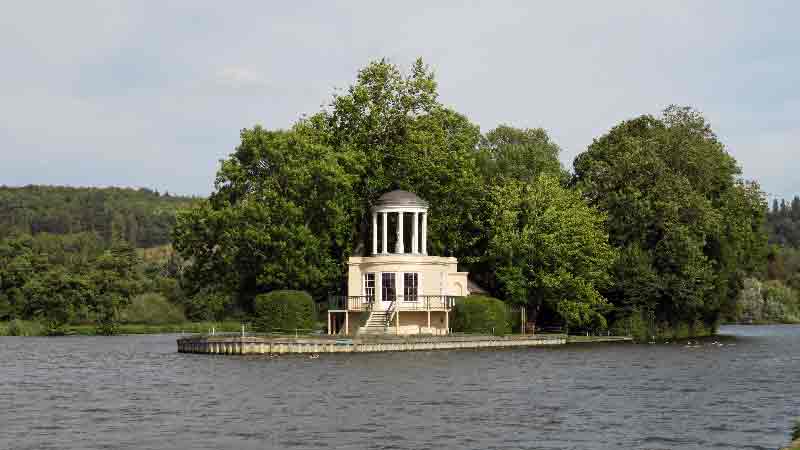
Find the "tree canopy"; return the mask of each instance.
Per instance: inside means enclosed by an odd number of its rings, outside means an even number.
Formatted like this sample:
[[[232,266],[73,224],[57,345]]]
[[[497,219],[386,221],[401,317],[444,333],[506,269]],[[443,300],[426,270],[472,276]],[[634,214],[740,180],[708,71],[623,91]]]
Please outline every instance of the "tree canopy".
[[[666,109],[662,117],[644,116],[623,122],[598,139],[576,158],[574,183],[584,194],[589,203],[607,213],[611,244],[622,250],[608,298],[621,309],[637,308],[647,312],[654,320],[672,322],[702,320],[710,324],[717,320],[721,309],[733,303],[742,281],[742,274],[759,270],[766,252],[766,238],[763,231],[765,204],[758,185],[739,180],[740,169],[699,113],[689,108],[672,106]]]
[[[567,179],[558,159],[559,148],[542,129],[517,129],[504,125],[483,135],[476,124],[439,102],[434,74],[419,60],[407,74],[383,59],[361,69],[353,86],[335,95],[329,106],[283,131],[269,131],[259,126],[241,131],[241,143],[219,169],[214,193],[202,206],[179,214],[174,246],[193,262],[187,275],[198,290],[210,282],[237,296],[242,307],[248,307],[256,295],[278,289],[306,290],[318,298],[344,289],[346,258],[364,253],[369,243],[370,206],[381,194],[394,189],[411,190],[430,202],[428,239],[431,253],[456,256],[474,276],[496,293],[510,285],[508,277],[499,283],[496,270],[522,260],[507,258],[508,245],[500,243],[517,233],[513,244],[521,255],[532,228],[515,228],[493,204],[501,200],[513,208],[526,201],[549,211],[532,213],[524,219],[554,227],[552,231],[541,231],[539,244],[556,247],[541,249],[540,257],[525,261],[530,268],[521,275],[532,279],[531,295],[516,301],[550,301],[560,294],[572,294],[577,305],[592,305],[580,317],[590,316],[603,301],[593,283],[604,283],[602,264],[584,259],[604,260],[611,256],[601,215],[559,184]],[[566,256],[567,247],[545,236],[547,232],[578,242],[592,242],[592,246],[569,256],[569,260],[553,264],[552,258]],[[574,213],[583,223],[553,223]],[[561,271],[552,280],[542,275],[549,270]]]

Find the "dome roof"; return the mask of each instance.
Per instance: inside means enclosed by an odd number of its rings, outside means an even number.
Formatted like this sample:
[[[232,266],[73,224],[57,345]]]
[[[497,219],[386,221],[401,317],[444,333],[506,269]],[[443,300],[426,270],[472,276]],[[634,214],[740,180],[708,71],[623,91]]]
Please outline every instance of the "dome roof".
[[[402,190],[394,190],[381,195],[375,203],[375,207],[415,207],[428,208],[428,202],[422,199],[415,194],[414,193]]]

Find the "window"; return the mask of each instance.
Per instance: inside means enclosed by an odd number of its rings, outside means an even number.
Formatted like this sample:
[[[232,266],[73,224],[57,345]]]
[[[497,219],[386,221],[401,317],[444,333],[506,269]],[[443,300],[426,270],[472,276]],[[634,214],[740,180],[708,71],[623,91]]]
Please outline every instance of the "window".
[[[396,300],[396,280],[395,273],[382,273],[382,302],[392,302]]]
[[[374,301],[375,293],[375,287],[376,280],[375,273],[364,273],[364,297],[363,301],[366,303]]]
[[[418,282],[419,280],[418,273],[404,273],[404,300],[407,301],[414,301],[414,302],[418,300]]]

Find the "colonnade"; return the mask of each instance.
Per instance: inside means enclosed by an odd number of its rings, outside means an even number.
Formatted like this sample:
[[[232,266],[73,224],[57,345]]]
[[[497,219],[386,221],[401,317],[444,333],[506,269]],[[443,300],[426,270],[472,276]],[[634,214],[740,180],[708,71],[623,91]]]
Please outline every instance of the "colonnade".
[[[373,255],[382,254],[388,254],[388,232],[389,214],[397,214],[397,226],[396,235],[397,237],[394,252],[400,254],[405,253],[404,232],[404,213],[411,213],[413,217],[411,252],[413,254],[418,254],[427,255],[427,212],[424,210],[402,211],[383,211],[377,210],[372,212],[372,251]],[[382,231],[382,248],[380,254],[378,250],[378,215],[381,215]],[[421,216],[422,224],[420,228],[420,217]]]

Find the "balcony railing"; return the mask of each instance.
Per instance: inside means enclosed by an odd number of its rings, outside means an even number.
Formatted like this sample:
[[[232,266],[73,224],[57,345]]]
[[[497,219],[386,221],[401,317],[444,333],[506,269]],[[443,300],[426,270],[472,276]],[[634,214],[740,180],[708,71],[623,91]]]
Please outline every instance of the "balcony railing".
[[[453,308],[457,301],[463,297],[456,296],[436,295],[403,296],[398,295],[393,298],[394,302],[393,310],[402,311],[449,310]],[[329,309],[356,311],[370,311],[374,308],[380,309],[380,305],[376,305],[377,298],[373,296],[329,296]]]

